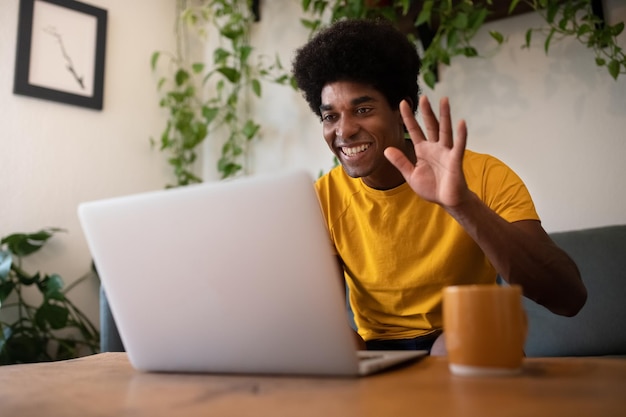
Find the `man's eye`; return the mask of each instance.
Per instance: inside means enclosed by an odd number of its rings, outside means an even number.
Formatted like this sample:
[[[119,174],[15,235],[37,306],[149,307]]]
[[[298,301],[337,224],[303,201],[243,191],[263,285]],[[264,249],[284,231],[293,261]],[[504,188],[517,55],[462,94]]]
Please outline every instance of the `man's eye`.
[[[330,122],[335,120],[336,118],[336,116],[332,114],[324,114],[326,115],[322,115],[322,120],[325,122]]]
[[[357,108],[356,111],[357,114],[365,114],[370,112],[371,110],[371,108],[367,107],[359,107],[361,108]]]

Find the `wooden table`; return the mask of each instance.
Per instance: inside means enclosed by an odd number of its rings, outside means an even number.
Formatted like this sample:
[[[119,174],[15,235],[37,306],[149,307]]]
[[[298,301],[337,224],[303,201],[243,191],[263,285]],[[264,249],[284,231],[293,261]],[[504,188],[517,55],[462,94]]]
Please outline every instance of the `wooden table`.
[[[359,379],[315,378],[289,377],[141,373],[132,368],[125,353],[104,353],[64,362],[6,366],[0,367],[0,413],[3,417],[26,416],[151,416],[291,416],[341,417],[454,416],[516,416],[531,417],[542,416],[593,417],[626,416],[626,359],[592,358],[540,358],[526,359],[523,375],[513,377],[460,377],[449,374],[446,357],[427,357],[405,367]]]

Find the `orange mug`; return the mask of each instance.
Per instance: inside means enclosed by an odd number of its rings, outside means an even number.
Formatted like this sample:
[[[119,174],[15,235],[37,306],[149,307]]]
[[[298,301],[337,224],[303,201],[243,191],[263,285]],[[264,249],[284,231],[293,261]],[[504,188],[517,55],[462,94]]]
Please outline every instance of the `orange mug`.
[[[446,287],[443,294],[443,324],[450,371],[456,375],[513,375],[521,372],[524,354],[523,350],[527,331],[527,322],[521,299],[522,291],[519,285],[504,286],[494,285],[461,285]]]

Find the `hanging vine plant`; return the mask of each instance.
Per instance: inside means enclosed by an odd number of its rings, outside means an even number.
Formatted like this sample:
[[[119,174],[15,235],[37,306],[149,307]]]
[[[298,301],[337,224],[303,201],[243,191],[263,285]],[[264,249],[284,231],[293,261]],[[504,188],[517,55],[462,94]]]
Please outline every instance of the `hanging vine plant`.
[[[249,143],[257,138],[260,126],[246,111],[246,103],[253,97],[261,98],[263,80],[286,85],[294,85],[291,76],[285,71],[278,58],[271,60],[263,56],[254,57],[250,39],[250,29],[255,19],[251,0],[206,0],[192,2],[177,0],[178,19],[176,27],[177,49],[175,53],[159,51],[154,52],[151,59],[152,71],[166,73],[158,79],[158,88],[161,93],[160,106],[168,110],[168,119],[158,142],[151,138],[153,145],[160,144],[160,150],[169,153],[168,161],[174,171],[176,183],[168,186],[182,186],[203,181],[194,171],[200,145],[220,128],[229,135],[221,145],[221,153],[216,167],[222,179],[246,173],[245,158]],[[213,51],[211,64],[205,64],[204,60],[192,60],[189,51],[189,39],[202,40],[215,34],[218,45]]]
[[[626,73],[626,58],[616,39],[624,30],[624,22],[608,25],[594,6],[599,0],[416,0],[301,0],[302,9],[310,18],[301,18],[302,24],[313,32],[334,21],[344,18],[384,18],[392,21],[413,40],[419,39],[423,49],[421,55],[423,80],[429,87],[434,88],[438,80],[437,74],[439,65],[450,65],[452,58],[457,56],[476,57],[480,55],[472,43],[474,37],[485,23],[496,16],[500,18],[521,12],[536,11],[544,18],[545,26],[527,29],[524,48],[531,47],[533,34],[542,33],[546,35],[543,46],[547,54],[552,43],[559,39],[574,38],[595,52],[597,66],[606,67],[611,77],[617,79],[619,75]],[[490,35],[497,45],[502,44],[507,38],[501,32],[489,31]]]
[[[544,49],[547,54],[553,41],[571,36],[594,51],[596,65],[606,68],[610,75],[617,80],[620,74],[626,74],[626,57],[621,47],[618,46],[617,38],[624,31],[624,22],[620,22],[614,25],[608,25],[593,9],[591,0],[567,1],[563,2],[542,0],[529,1],[524,1],[544,17],[546,27],[531,28],[526,31],[524,47],[530,48],[534,32],[545,34]],[[515,7],[521,0],[511,0],[511,8]]]
[[[158,141],[151,137],[151,143],[167,154],[176,182],[167,186],[180,186],[203,181],[195,170],[200,146],[208,138],[219,140],[220,153],[216,169],[222,179],[247,173],[246,156],[250,143],[257,138],[261,127],[246,109],[249,100],[261,97],[263,80],[295,87],[292,77],[282,66],[279,59],[255,55],[250,42],[250,29],[255,20],[252,0],[177,0],[178,15],[176,29],[177,48],[175,52],[157,51],[152,54],[151,69],[159,75],[157,84],[160,94],[160,106],[167,110],[168,118]],[[596,65],[605,67],[614,80],[626,72],[626,58],[616,39],[624,30],[624,22],[610,26],[598,15],[593,6],[597,0],[314,0],[301,0],[303,13],[300,20],[312,33],[333,21],[344,18],[384,18],[394,21],[409,37],[422,45],[422,75],[425,83],[433,89],[438,81],[438,69],[441,64],[449,65],[455,56],[477,57],[479,53],[472,43],[475,35],[493,16],[502,17],[524,11],[537,11],[545,20],[546,26],[528,29],[523,47],[531,47],[538,33],[546,34],[543,46],[547,54],[552,43],[562,38],[573,37],[596,52]],[[205,39],[213,35],[218,44],[208,63],[203,59],[193,60],[189,52],[189,41]],[[499,45],[506,41],[506,35],[492,30],[489,35]],[[228,132],[225,138],[219,132]]]

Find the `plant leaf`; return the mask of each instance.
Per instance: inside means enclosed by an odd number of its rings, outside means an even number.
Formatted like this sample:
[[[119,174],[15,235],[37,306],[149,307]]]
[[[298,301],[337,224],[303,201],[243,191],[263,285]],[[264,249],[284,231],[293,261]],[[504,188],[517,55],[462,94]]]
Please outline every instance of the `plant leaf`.
[[[467,47],[463,48],[463,54],[467,57],[476,57],[478,54],[477,50],[473,47]]]
[[[246,138],[248,140],[252,139],[256,134],[260,128],[260,125],[256,124],[251,120],[247,120],[242,130],[242,132]]]
[[[182,69],[180,69],[176,72],[175,77],[175,81],[176,85],[180,87],[183,84],[189,79],[189,74],[186,70]]]
[[[206,64],[199,62],[192,64],[192,71],[197,74],[201,73],[204,69]]]
[[[11,294],[15,287],[15,285],[13,281],[7,281],[0,283],[0,309],[1,307],[2,302],[7,299],[10,294]]]
[[[475,12],[471,13],[469,17],[469,26],[472,30],[477,31],[483,24],[485,20],[489,13],[489,11],[485,8],[480,8]]]
[[[213,59],[216,64],[220,65],[226,62],[226,60],[231,54],[230,52],[222,48],[218,48],[214,51],[213,55]]]
[[[257,97],[261,97],[261,84],[258,79],[253,79],[251,82],[251,86],[254,93]]]
[[[241,76],[240,72],[233,68],[229,67],[221,67],[216,70],[223,75],[232,83],[237,83],[239,80]]]
[[[49,324],[51,328],[56,330],[64,328],[68,324],[69,310],[66,308],[58,305],[52,304],[46,302],[40,306],[35,315],[38,322],[45,322]]]
[[[577,35],[579,37],[583,36],[583,35],[592,31],[591,25],[587,24],[583,24],[578,28],[576,36]]]
[[[430,70],[426,70],[423,75],[424,81],[431,89],[435,89],[436,79],[435,74],[431,71]]]
[[[151,57],[151,69],[154,71],[156,68],[157,63],[160,56],[160,52],[156,51],[158,52],[154,52]]]
[[[433,0],[426,0],[423,5],[422,9],[419,14],[417,19],[415,22],[414,26],[419,26],[423,24],[423,23],[427,23],[430,24],[433,4]]]
[[[43,294],[45,298],[54,298],[60,300],[64,300],[65,298],[61,292],[64,286],[64,283],[61,277],[57,274],[53,274],[45,277],[39,284],[40,289]]]
[[[31,276],[27,275],[24,271],[14,268],[14,271],[16,274],[20,283],[20,284],[28,286],[39,283],[41,278],[40,273],[38,272]]]
[[[62,229],[52,228],[47,228],[31,234],[19,233],[13,234],[3,238],[0,243],[3,244],[7,244],[9,250],[18,257],[27,256],[39,250],[45,243],[48,239],[52,237],[55,232],[62,231]]]
[[[620,71],[620,66],[621,66],[620,62],[616,59],[612,59],[607,66],[609,72],[611,76],[615,79],[617,79],[619,75]]]
[[[47,344],[45,340],[42,339],[38,333],[32,332],[24,332],[20,333],[14,333],[11,337],[7,339],[3,348],[3,353],[6,352],[9,359],[9,363],[24,363],[40,361],[48,359],[48,357],[45,353],[44,350]]]
[[[553,36],[556,32],[556,29],[552,28],[550,32],[545,41],[544,46],[545,53],[547,54],[549,49],[550,43]]]
[[[531,44],[532,35],[533,31],[532,29],[528,29],[526,32],[525,37],[525,45],[523,45],[527,48],[529,48]]]
[[[240,56],[240,60],[243,62],[247,61],[253,49],[251,46],[246,45],[239,48]]]
[[[451,29],[448,33],[447,40],[447,48],[451,49],[455,49],[458,43],[458,33],[459,31],[455,29]]]
[[[316,30],[319,25],[320,22],[306,19],[300,19],[302,25],[306,28],[312,31]]]
[[[504,40],[504,38],[502,34],[500,32],[496,31],[490,31],[489,33],[492,38],[495,39],[498,44],[502,44]]]
[[[549,24],[553,23],[558,11],[559,7],[558,3],[554,2],[549,2],[547,5],[547,9],[546,20]]]
[[[520,0],[512,0],[509,6],[508,13],[509,14],[513,13],[514,10],[517,6]]]
[[[211,123],[219,113],[219,109],[214,107],[210,107],[204,106],[202,109],[202,113],[207,125]]]
[[[468,27],[468,15],[465,13],[460,13],[455,16],[455,17],[452,22],[453,27],[457,28],[458,29],[464,29]]]

